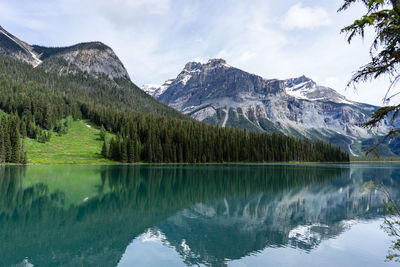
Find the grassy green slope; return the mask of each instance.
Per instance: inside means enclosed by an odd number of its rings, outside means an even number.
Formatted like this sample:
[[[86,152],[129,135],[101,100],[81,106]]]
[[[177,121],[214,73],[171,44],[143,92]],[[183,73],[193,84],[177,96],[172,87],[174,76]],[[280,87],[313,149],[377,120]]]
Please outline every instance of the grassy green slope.
[[[85,121],[73,121],[68,133],[60,136],[53,132],[50,142],[44,143],[40,143],[35,140],[25,140],[25,150],[27,153],[29,164],[79,164],[110,163],[114,163],[112,161],[102,158],[100,154],[103,142],[100,139],[99,135],[100,131],[98,127],[89,124]]]

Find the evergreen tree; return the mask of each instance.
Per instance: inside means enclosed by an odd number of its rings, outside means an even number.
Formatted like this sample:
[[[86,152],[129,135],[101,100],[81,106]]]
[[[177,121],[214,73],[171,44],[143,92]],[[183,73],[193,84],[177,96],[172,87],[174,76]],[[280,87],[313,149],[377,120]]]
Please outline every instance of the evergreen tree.
[[[25,137],[24,139],[23,137],[20,151],[20,163],[25,164],[27,163],[26,154],[24,150]]]
[[[120,155],[121,161],[121,162],[126,163],[128,162],[128,156],[127,147],[127,143],[126,141],[122,141],[120,144],[120,149],[121,157]]]
[[[11,154],[11,158],[10,161],[14,163],[19,163],[20,161],[20,139],[19,126],[19,122],[18,115],[13,115],[12,117],[11,115],[10,132]]]
[[[106,140],[104,139],[101,153],[103,157],[107,158],[109,154]]]
[[[106,132],[103,125],[102,124],[100,131],[100,138],[101,140],[105,140]]]
[[[360,2],[365,8],[365,13],[360,19],[356,19],[352,24],[342,29],[342,32],[348,34],[348,42],[350,43],[358,36],[364,38],[365,29],[372,28],[375,34],[370,50],[371,61],[359,69],[350,80],[349,85],[355,85],[359,83],[377,79],[385,76],[389,77],[391,84],[387,90],[384,99],[384,103],[387,104],[400,93],[394,90],[400,79],[400,0],[345,0],[339,11],[347,10],[351,6]],[[366,127],[378,127],[382,121],[388,119],[393,122],[398,117],[400,110],[400,103],[393,105],[388,105],[381,108],[374,112],[373,118],[362,126]],[[398,137],[400,129],[391,129],[383,139],[374,146],[369,149],[366,153],[375,152],[376,148],[388,139]]]
[[[131,139],[129,139],[127,145],[128,161],[130,163],[136,162],[135,161],[135,149],[133,143],[134,141]]]

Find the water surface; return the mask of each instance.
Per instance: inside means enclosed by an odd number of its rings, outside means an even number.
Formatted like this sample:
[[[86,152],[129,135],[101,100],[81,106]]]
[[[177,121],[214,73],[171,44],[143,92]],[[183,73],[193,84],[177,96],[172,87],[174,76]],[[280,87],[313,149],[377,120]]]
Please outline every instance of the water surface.
[[[391,240],[380,228],[385,211],[382,203],[384,196],[379,192],[361,193],[362,184],[379,176],[395,196],[400,198],[400,165],[297,165],[293,164],[275,165],[254,165],[191,165],[91,166],[59,165],[55,166],[4,166],[0,168],[0,266],[228,266],[394,266],[384,262]]]

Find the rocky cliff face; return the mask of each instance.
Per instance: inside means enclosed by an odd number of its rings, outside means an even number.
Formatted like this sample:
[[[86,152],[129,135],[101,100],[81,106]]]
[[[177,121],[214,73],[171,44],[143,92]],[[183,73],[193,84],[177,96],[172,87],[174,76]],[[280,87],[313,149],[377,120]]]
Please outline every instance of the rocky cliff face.
[[[22,41],[8,32],[0,26],[0,55],[12,57],[28,63],[35,67],[40,66],[50,71],[65,73],[70,73],[85,72],[97,77],[98,76],[104,75],[112,79],[124,78],[129,79],[128,73],[122,63],[111,48],[100,42],[81,43],[70,47],[55,48],[51,48],[39,46],[32,46]]]
[[[40,54],[45,66],[50,70],[69,73],[73,73],[80,71],[88,73],[95,76],[105,75],[112,79],[121,78],[125,78],[129,79],[129,76],[125,68],[122,63],[111,48],[100,42],[92,42],[88,43],[82,43],[70,47],[58,48],[49,48],[37,46],[34,46],[34,51]]]
[[[285,80],[266,79],[230,66],[223,59],[213,59],[205,64],[191,62],[187,64],[182,72],[174,80],[170,80],[161,87],[147,86],[142,89],[161,101],[198,120],[225,127],[245,128],[250,130],[259,131],[278,132],[290,135],[333,142],[354,155],[362,154],[363,140],[383,135],[389,129],[389,125],[385,124],[378,129],[370,130],[359,126],[366,121],[377,107],[348,100],[331,88],[318,85],[309,78],[302,76],[297,78]]]

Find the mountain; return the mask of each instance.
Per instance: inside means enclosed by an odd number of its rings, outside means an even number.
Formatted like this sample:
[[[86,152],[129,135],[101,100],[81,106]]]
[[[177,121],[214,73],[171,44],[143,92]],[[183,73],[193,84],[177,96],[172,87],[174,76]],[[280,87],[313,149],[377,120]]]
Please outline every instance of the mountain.
[[[120,61],[110,48],[99,42],[79,44],[71,47],[61,48],[48,48],[23,44],[27,51],[31,51],[41,61],[34,65],[24,57],[16,57],[8,46],[3,49],[6,53],[0,57],[0,86],[2,90],[0,97],[0,111],[13,115],[12,124],[18,126],[17,121],[22,122],[18,130],[8,132],[28,137],[36,142],[43,143],[50,142],[52,134],[64,135],[71,129],[75,129],[69,121],[85,119],[98,126],[103,126],[105,130],[118,135],[114,138],[106,138],[98,148],[104,158],[122,162],[179,162],[183,163],[216,162],[234,162],[295,161],[349,161],[349,155],[330,145],[319,142],[314,144],[307,140],[298,140],[294,138],[274,135],[251,133],[211,127],[203,123],[196,123],[187,116],[150,96],[133,84]],[[23,147],[19,139],[10,134],[9,139],[13,138],[12,149],[0,146],[0,161],[20,163],[21,159],[31,157],[36,143],[25,147],[33,149],[27,151],[27,157],[21,157]],[[19,39],[8,38],[14,47],[23,48]],[[73,138],[72,143],[80,142],[79,138]],[[43,160],[41,155],[34,160]],[[258,144],[272,144],[265,147]]]
[[[254,131],[276,132],[295,136],[332,142],[353,155],[360,155],[366,147],[366,143],[381,136],[389,130],[389,122],[376,129],[367,129],[360,126],[363,122],[367,121],[378,107],[349,100],[331,88],[316,84],[312,79],[304,76],[287,80],[267,79],[246,72],[228,65],[224,59],[211,59],[205,64],[194,62],[188,62],[176,79],[169,80],[161,86],[144,86],[142,89],[160,101],[200,121],[225,127],[243,128]],[[392,150],[388,144],[382,152],[386,155],[394,155],[400,152]]]
[[[258,251],[262,251],[266,248],[289,246],[309,253],[321,246],[325,240],[338,238],[342,234],[356,224],[356,220],[378,218],[383,197],[381,194],[369,199],[362,194],[359,189],[365,181],[366,177],[357,177],[360,171],[350,174],[350,169],[347,173],[343,170],[342,177],[335,176],[320,183],[310,183],[306,185],[295,186],[276,192],[264,192],[231,198],[227,197],[219,200],[196,204],[180,212],[157,225],[156,229],[164,235],[163,243],[175,248],[189,266],[203,265],[208,266],[223,266],[224,259],[240,259]]]
[[[8,32],[0,26],[0,55],[7,56],[27,62],[35,67],[43,62],[39,59],[39,55],[34,51],[33,47],[26,43],[22,41]]]
[[[82,43],[68,47],[56,48],[50,48],[38,46],[33,46],[34,51],[39,54],[47,69],[68,73],[75,73],[78,71],[83,71],[96,76],[104,74],[110,78],[115,79],[122,78],[129,79],[128,73],[122,63],[111,48],[100,42],[91,42],[87,43]]]
[[[175,110],[147,95],[131,81],[128,73],[123,64],[111,48],[100,42],[82,43],[67,47],[52,48],[28,44],[13,35],[0,26],[0,63],[0,71],[3,76],[4,82],[11,81],[21,81],[21,90],[26,91],[31,84],[41,89],[28,89],[43,97],[52,95],[52,100],[48,99],[38,102],[43,103],[67,96],[72,97],[82,103],[106,106],[110,111],[110,107],[120,110],[127,110],[133,112],[164,115],[170,117],[182,119],[188,118]],[[3,108],[7,112],[12,112],[13,105],[6,104],[11,108],[11,111]],[[11,97],[17,100],[21,95]],[[24,62],[32,66],[24,66]],[[56,105],[61,109],[61,103]],[[26,92],[22,94],[32,94]]]
[[[94,76],[105,75],[112,79],[121,78],[129,79],[128,73],[120,60],[111,48],[100,42],[94,42],[82,43],[68,47],[50,48],[36,45],[32,46],[12,35],[0,26],[0,55],[12,57],[28,63],[35,67],[42,65],[47,70],[62,73],[76,73],[80,71],[88,73]]]
[[[0,241],[0,266],[13,266],[19,260],[28,259],[36,266],[117,266],[126,253],[136,240],[142,242],[160,238],[164,245],[177,251],[187,265],[223,266],[227,259],[234,260],[254,254],[265,249],[290,246],[308,254],[324,245],[322,241],[337,238],[355,222],[361,223],[383,217],[385,213],[382,203],[384,197],[383,193],[363,194],[360,189],[374,175],[380,176],[396,198],[400,195],[399,189],[398,170],[394,167],[375,169],[371,168],[322,166],[271,165],[267,168],[261,165],[219,166],[197,167],[182,165],[175,168],[168,166],[139,165],[107,166],[55,166],[51,173],[57,173],[53,180],[52,174],[43,170],[16,166],[3,166],[1,170],[5,179],[0,179],[0,212],[1,216]],[[67,183],[59,183],[60,178],[73,178]],[[88,195],[87,201],[81,200]],[[75,190],[78,183],[80,190]]]

